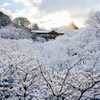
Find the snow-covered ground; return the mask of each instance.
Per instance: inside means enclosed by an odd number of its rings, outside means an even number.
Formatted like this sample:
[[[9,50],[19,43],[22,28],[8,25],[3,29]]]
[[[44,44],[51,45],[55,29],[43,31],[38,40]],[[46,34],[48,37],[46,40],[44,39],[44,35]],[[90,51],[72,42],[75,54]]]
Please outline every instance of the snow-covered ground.
[[[61,98],[65,98],[65,100],[76,100],[80,98],[82,100],[94,97],[99,97],[100,99],[100,95],[96,95],[96,94],[100,94],[100,83],[97,81],[100,81],[100,33],[90,27],[86,27],[86,28],[79,29],[78,31],[70,31],[68,35],[60,36],[53,40],[46,42],[42,43],[38,42],[33,42],[33,40],[31,39],[22,39],[16,40],[0,38],[0,78],[1,76],[0,83],[0,90],[2,90],[2,92],[0,92],[1,98],[5,98],[5,97],[1,95],[9,95],[6,100],[15,100],[13,99],[20,100],[17,98],[20,98],[30,100],[56,100],[58,96],[60,99],[58,100],[61,100]],[[9,78],[13,80],[13,82],[9,82]],[[5,87],[4,84],[11,84]],[[85,90],[87,91],[82,94],[83,93],[81,92]],[[95,82],[99,83],[95,85]],[[9,86],[13,86],[10,89]],[[26,85],[27,89],[24,89]]]

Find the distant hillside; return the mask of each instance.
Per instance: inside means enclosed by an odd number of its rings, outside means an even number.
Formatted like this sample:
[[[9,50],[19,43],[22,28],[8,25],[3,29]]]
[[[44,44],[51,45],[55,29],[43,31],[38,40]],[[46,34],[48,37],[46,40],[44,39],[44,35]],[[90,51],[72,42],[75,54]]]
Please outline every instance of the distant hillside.
[[[6,15],[2,12],[0,10],[0,28],[5,27],[7,25],[11,24],[12,22],[8,15]]]

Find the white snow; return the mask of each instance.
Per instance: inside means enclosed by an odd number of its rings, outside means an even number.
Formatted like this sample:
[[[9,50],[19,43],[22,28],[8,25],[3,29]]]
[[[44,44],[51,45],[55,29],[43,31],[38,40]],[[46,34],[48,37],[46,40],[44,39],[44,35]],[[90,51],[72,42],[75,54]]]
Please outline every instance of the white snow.
[[[50,88],[47,84],[45,80],[43,78],[40,72],[40,70],[37,63],[37,59],[41,66],[43,73],[47,80],[51,85],[53,89],[55,94],[58,95],[64,91],[65,91],[65,96],[64,94],[62,95],[70,100],[77,99],[80,94],[80,92],[76,89],[71,86],[72,85],[78,88],[83,89],[87,88],[88,87],[95,81],[96,81],[100,80],[100,33],[99,33],[91,27],[87,27],[74,31],[70,30],[67,35],[57,37],[55,40],[50,41],[42,43],[38,42],[33,43],[33,40],[29,39],[21,39],[17,40],[13,39],[6,39],[0,38],[0,74],[1,80],[0,80],[2,84],[10,84],[10,82],[3,82],[2,80],[7,78],[8,79],[13,79],[12,85],[15,92],[13,92],[12,97],[8,97],[11,99],[16,98],[15,95],[16,94],[24,95],[24,93],[27,93],[27,99],[31,98],[33,100],[44,100],[48,98],[52,100],[56,100],[56,98],[53,94]],[[87,91],[87,95],[85,92],[83,99],[88,97],[94,97],[94,94],[96,93],[100,93],[100,90],[96,89],[96,92],[95,92],[94,91],[96,87],[100,88],[100,84],[98,84],[91,89],[91,91]],[[60,93],[61,86],[69,67],[73,66],[74,64],[84,57],[87,57],[75,65],[70,71],[67,77],[64,85],[61,92]],[[27,86],[28,88],[27,92],[25,92],[24,86]],[[25,80],[25,76],[27,76],[26,78]],[[100,95],[98,96],[96,97],[100,97]]]

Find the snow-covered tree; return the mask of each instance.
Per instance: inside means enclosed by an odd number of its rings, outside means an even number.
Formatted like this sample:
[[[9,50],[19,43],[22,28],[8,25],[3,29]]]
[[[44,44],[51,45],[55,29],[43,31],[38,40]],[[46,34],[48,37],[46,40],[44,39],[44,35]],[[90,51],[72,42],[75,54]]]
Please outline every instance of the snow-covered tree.
[[[39,30],[39,28],[38,24],[34,23],[36,24],[32,24],[31,29],[32,30]]]
[[[24,38],[22,39],[27,38],[31,38],[32,37],[30,32],[26,29],[22,28],[16,28],[12,25],[9,25],[1,29],[0,30],[0,37],[4,38],[17,39]]]
[[[34,43],[31,39],[22,39],[16,40],[0,38],[0,91],[0,99],[5,99],[10,100],[14,99],[29,100],[89,100],[92,98],[96,98],[100,99],[100,38],[97,34],[97,30],[94,30],[94,27],[89,26],[91,27],[86,27],[73,32],[72,35],[68,36],[68,35],[58,37],[54,40],[42,43],[38,42]],[[100,34],[99,31],[98,34]]]
[[[0,12],[0,28],[5,27],[7,25],[11,24],[12,23],[10,18],[8,18],[10,17],[6,15],[2,12]]]
[[[1,54],[0,59],[0,99],[5,99],[9,100],[11,99],[32,100],[30,99],[34,97],[33,93],[34,94],[33,90],[37,90],[36,89],[38,85],[38,83],[37,78],[39,81],[39,75],[37,70],[38,66],[37,67],[36,61],[37,53],[34,51],[29,52],[31,51],[29,51],[27,46],[25,43],[23,46],[23,41],[22,44],[21,43],[20,45],[21,41],[18,43],[17,40],[11,42],[8,40],[4,39],[5,41],[6,42],[10,43],[9,46],[6,45],[6,43],[0,44],[0,56]],[[23,48],[24,45],[26,45],[26,51],[25,48]],[[3,44],[4,44],[7,46],[5,47],[3,47]],[[18,44],[16,44],[17,41]],[[29,42],[28,40],[27,42]],[[38,79],[37,77],[38,75]],[[2,43],[2,40],[1,41]]]
[[[94,28],[98,29],[99,31],[100,29],[100,12],[98,11],[92,12],[94,11],[90,12],[88,18],[86,22],[88,24]]]
[[[23,17],[19,17],[15,18],[13,22],[18,25],[24,27],[28,26],[30,23],[30,22],[27,18]]]

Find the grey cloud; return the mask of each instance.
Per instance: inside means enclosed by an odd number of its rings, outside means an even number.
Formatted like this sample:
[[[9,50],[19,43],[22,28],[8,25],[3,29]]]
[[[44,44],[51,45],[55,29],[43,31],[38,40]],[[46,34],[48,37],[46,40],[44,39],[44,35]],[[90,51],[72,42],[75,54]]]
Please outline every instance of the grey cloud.
[[[76,9],[76,8],[84,10],[84,9],[89,8],[93,8],[100,3],[100,0],[42,0],[41,4],[38,6],[38,9],[41,11],[45,11],[47,13],[52,13],[58,11],[67,10],[72,9]]]

